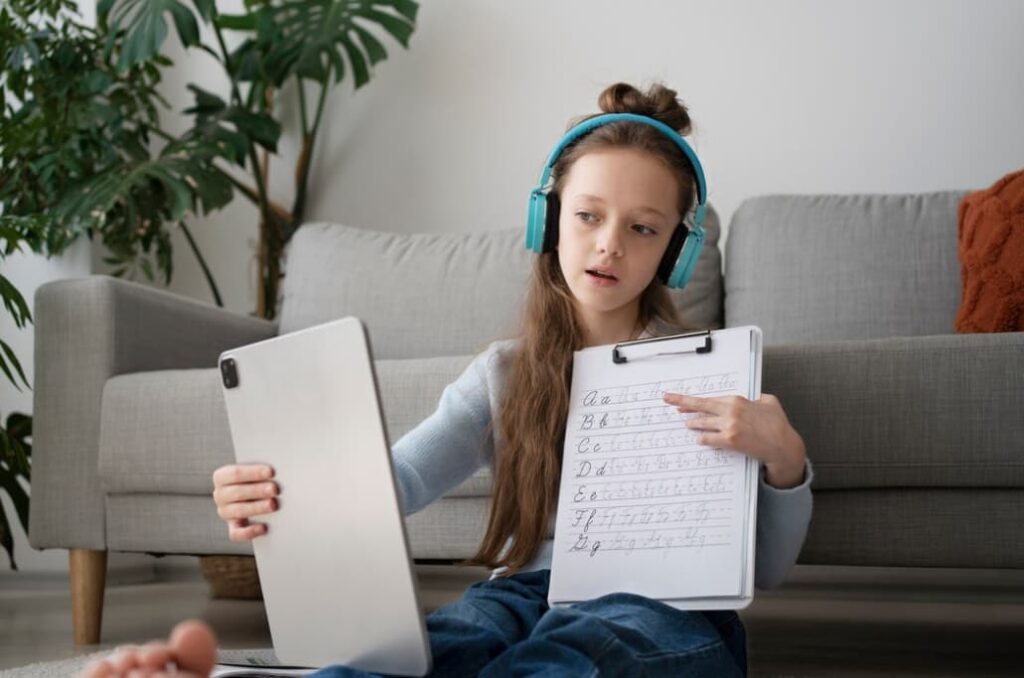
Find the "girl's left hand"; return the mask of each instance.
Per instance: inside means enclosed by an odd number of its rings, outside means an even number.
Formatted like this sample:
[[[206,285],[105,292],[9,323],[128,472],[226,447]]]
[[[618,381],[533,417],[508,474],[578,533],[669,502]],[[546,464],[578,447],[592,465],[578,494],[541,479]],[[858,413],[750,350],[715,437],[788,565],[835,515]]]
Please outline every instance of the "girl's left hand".
[[[701,397],[665,392],[662,399],[682,413],[698,413],[684,422],[686,427],[702,431],[697,440],[699,444],[737,451],[758,459],[764,463],[767,483],[778,488],[794,487],[803,482],[806,452],[802,438],[791,426],[778,399],[771,394],[763,394],[756,402],[740,396]]]

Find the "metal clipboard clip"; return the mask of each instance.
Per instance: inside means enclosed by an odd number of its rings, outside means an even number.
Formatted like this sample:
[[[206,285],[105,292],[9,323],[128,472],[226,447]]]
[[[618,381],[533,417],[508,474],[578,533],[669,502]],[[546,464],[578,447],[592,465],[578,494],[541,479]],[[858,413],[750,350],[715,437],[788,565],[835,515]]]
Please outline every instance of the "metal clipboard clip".
[[[627,358],[620,353],[620,347],[633,346],[676,339],[695,337],[704,337],[704,342],[692,348],[678,351],[665,351],[633,358],[634,361],[650,358],[691,353],[704,354],[712,352],[711,329],[691,333],[672,335],[625,342],[615,345],[612,350],[612,359],[614,364],[624,364],[628,362]]]

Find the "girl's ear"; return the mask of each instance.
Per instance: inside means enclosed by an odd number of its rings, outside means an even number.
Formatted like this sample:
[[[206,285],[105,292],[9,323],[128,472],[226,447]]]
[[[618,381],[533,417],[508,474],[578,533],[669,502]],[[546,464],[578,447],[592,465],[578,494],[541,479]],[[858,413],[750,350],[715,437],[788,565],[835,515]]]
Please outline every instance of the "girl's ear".
[[[559,227],[560,201],[558,195],[553,192],[549,192],[546,197],[546,215],[542,251],[547,252],[553,251],[557,248]]]

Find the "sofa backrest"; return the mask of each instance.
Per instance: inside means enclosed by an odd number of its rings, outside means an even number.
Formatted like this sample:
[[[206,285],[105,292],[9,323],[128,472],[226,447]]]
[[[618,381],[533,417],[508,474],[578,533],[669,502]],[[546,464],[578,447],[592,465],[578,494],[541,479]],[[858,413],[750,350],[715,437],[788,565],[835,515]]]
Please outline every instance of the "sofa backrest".
[[[957,207],[965,191],[949,191],[923,194],[887,195],[777,195],[746,199],[733,215],[725,248],[725,320],[727,327],[756,324],[765,332],[765,345],[954,333],[953,322],[960,300],[960,268],[957,256]]]
[[[304,224],[293,236],[286,251],[280,308],[280,333],[287,333],[349,315],[358,316],[367,326],[376,358],[418,358],[479,353],[494,339],[516,335],[520,311],[535,256],[524,248],[524,231],[520,228],[465,233],[409,234],[379,232],[326,223]],[[685,321],[696,328],[722,328],[722,291],[721,256],[718,244],[720,229],[717,214],[709,207],[705,220],[706,241],[692,278],[685,289],[670,292]]]

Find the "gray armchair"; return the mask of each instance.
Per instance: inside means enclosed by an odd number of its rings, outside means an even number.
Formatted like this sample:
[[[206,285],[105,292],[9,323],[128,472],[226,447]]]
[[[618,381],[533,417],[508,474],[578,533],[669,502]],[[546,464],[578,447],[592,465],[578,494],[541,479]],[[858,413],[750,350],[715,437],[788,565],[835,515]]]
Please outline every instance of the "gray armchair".
[[[100,453],[102,436],[120,421],[128,425],[141,424],[139,418],[151,404],[159,424],[145,440],[147,450],[166,443],[166,447],[156,462],[168,472],[135,467],[135,472],[158,488],[153,494],[160,502],[186,498],[175,494],[181,483],[166,477],[192,476],[200,483],[207,464],[191,469],[180,455],[184,450],[231,448],[221,426],[201,431],[200,420],[216,418],[217,406],[212,388],[202,389],[202,376],[223,350],[276,335],[276,323],[235,314],[142,285],[100,276],[49,283],[38,289],[35,299],[34,472],[30,510],[30,541],[35,548],[60,547],[69,549],[75,643],[98,643],[107,551],[120,536],[113,522],[128,518],[108,502],[109,481],[103,470],[126,471],[117,453],[105,459]],[[151,551],[151,542],[190,524],[167,515],[151,522],[150,538],[136,548],[126,543],[126,550]],[[167,439],[167,422],[159,413],[175,396],[192,410],[189,414],[173,409],[167,412],[188,425],[181,439]],[[120,395],[118,384],[150,388],[125,410],[104,409],[104,402]],[[209,509],[195,496],[195,510],[205,515]],[[139,495],[131,494],[124,497],[133,504]]]

